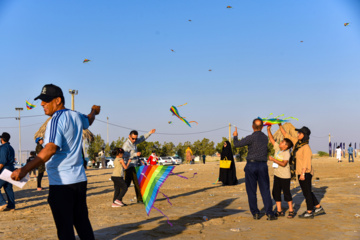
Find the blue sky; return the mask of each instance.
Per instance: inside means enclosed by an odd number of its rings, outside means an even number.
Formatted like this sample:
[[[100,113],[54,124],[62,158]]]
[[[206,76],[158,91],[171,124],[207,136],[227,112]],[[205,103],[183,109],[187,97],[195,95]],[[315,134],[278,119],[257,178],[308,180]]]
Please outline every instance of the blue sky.
[[[105,120],[108,116],[110,123],[142,130],[156,128],[158,132],[179,134],[201,132],[226,126],[231,123],[251,132],[251,121],[258,116],[265,117],[270,113],[296,117],[300,120],[292,122],[296,127],[307,126],[312,130],[311,146],[314,151],[327,150],[327,136],[330,132],[337,142],[360,142],[358,135],[360,128],[354,121],[360,117],[358,106],[360,47],[360,2],[355,0],[279,1],[214,1],[210,0],[154,1],[44,1],[20,1],[0,0],[0,76],[3,102],[0,117],[16,116],[15,107],[25,107],[25,100],[31,100],[37,96],[44,84],[52,83],[62,87],[66,98],[66,106],[70,107],[70,96],[67,89],[76,89],[80,91],[75,100],[76,110],[87,114],[93,104],[101,105],[102,111],[99,120]],[[228,136],[228,128],[208,133],[187,135],[154,135],[148,140],[175,143],[207,138],[219,143],[222,136]],[[47,117],[22,118],[22,150],[34,149],[33,134]],[[18,122],[13,119],[0,119],[0,131],[7,131],[12,135],[11,144],[18,149]],[[186,102],[186,106],[179,108],[180,113],[189,121],[194,120],[200,124],[190,128],[171,115],[169,108]],[[128,135],[128,130],[110,126],[109,141]],[[90,130],[106,139],[106,124],[96,121]],[[21,114],[27,116],[44,114],[39,102],[33,102],[39,106],[31,111],[24,110]],[[92,59],[90,63],[82,64],[84,58]],[[240,131],[240,136],[245,136],[249,132]],[[344,27],[344,22],[350,22],[349,26]],[[227,9],[227,4],[234,8]]]

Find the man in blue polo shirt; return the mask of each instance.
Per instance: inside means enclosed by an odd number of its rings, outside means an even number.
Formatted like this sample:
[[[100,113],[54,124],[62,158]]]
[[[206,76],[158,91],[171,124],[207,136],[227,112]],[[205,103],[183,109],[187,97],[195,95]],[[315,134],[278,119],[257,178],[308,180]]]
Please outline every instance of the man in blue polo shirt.
[[[20,180],[31,170],[46,162],[46,170],[48,174],[49,182],[49,194],[48,201],[51,208],[57,229],[58,239],[75,239],[74,226],[81,240],[82,239],[91,240],[95,238],[88,216],[88,210],[86,202],[87,177],[86,176],[82,156],[82,131],[90,126],[95,119],[95,115],[99,114],[100,110],[100,106],[93,106],[89,115],[85,115],[65,108],[62,90],[57,86],[50,84],[44,86],[40,95],[34,100],[41,99],[41,104],[46,115],[52,116],[52,119],[48,122],[45,133],[44,144],[45,146],[36,157],[36,158],[20,169],[14,171],[11,177],[15,180]]]
[[[14,170],[14,150],[10,144],[9,142],[10,138],[10,136],[8,133],[4,132],[0,137],[1,138],[0,157],[0,173],[5,169],[12,171]],[[3,186],[8,200],[8,204],[6,204],[6,202],[1,193],[0,194],[0,211],[14,211],[15,207],[15,198],[12,186],[12,184],[7,182],[3,180],[0,180],[0,190]]]

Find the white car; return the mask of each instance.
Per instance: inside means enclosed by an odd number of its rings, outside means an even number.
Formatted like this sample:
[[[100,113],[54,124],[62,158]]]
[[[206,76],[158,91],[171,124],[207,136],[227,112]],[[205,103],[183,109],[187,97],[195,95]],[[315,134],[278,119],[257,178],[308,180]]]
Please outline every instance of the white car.
[[[172,159],[170,158],[172,157],[158,157],[158,165],[172,165],[173,163]]]
[[[114,168],[114,158],[108,157],[105,158],[107,163],[106,162],[107,168]],[[99,168],[102,168],[102,163],[100,162]]]
[[[173,165],[178,165],[182,164],[182,159],[179,157],[171,156],[173,157],[169,157],[172,159]]]

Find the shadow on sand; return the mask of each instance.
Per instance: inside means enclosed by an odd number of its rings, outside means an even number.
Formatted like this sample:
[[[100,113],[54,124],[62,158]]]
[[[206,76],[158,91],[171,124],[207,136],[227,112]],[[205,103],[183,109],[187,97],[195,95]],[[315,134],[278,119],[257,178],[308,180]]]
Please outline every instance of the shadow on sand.
[[[176,236],[180,234],[188,228],[189,226],[197,224],[201,224],[203,228],[199,229],[199,234],[204,227],[203,223],[204,221],[202,217],[206,215],[209,219],[213,219],[222,218],[226,216],[233,215],[244,211],[245,210],[231,209],[226,209],[236,198],[224,200],[213,206],[189,215],[181,217],[177,220],[170,220],[174,227],[169,226],[166,220],[160,222],[158,226],[149,230],[141,230],[141,224],[148,222],[149,221],[144,221],[137,223],[128,224],[120,225],[95,231],[95,235],[97,239],[109,239],[111,234],[116,240],[125,239],[163,239]],[[158,220],[160,217],[149,219],[152,221]],[[124,235],[128,232],[134,230],[138,230],[138,231]],[[105,233],[109,234],[106,236],[103,234]]]

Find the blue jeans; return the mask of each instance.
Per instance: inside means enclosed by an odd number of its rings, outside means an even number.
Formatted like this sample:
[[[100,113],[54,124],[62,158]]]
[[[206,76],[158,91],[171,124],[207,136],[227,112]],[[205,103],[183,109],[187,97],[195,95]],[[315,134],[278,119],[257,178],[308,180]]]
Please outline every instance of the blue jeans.
[[[250,210],[252,214],[259,214],[260,212],[257,205],[257,183],[259,186],[260,192],[263,200],[265,211],[267,215],[273,215],[272,206],[272,201],[270,193],[270,184],[268,170],[267,162],[247,162],[247,163],[244,169],[245,173],[245,178],[246,188]]]
[[[7,196],[8,202],[7,208],[14,209],[15,209],[15,198],[12,186],[13,185],[5,181],[1,180],[0,181],[0,191],[2,187],[4,188],[6,196]],[[2,206],[6,204],[6,202],[4,198],[0,192],[0,206]]]
[[[354,163],[354,159],[353,154],[349,154],[349,162],[351,162],[350,160],[350,156],[352,159],[352,163],[353,161]]]

